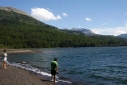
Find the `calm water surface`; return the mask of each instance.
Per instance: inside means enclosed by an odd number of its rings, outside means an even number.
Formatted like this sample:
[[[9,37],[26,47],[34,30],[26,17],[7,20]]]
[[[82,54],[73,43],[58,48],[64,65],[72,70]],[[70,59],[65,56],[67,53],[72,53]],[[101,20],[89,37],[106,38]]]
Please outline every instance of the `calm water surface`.
[[[83,47],[81,48],[54,48],[36,49],[32,49],[35,50],[39,50],[40,52],[32,54],[12,54],[8,56],[8,60],[10,63],[12,65],[20,67],[34,72],[38,74],[37,75],[48,80],[50,80],[50,62],[54,59],[52,58],[56,57],[58,58],[59,68],[58,81],[59,81],[57,85],[86,85],[84,84],[91,85],[127,85],[127,47]],[[27,63],[26,64],[22,64],[23,61]]]

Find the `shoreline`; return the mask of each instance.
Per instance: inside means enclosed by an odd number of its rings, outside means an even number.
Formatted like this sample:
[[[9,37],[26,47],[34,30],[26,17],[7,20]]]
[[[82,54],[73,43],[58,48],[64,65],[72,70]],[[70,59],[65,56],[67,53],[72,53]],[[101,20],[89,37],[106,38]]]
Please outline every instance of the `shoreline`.
[[[31,72],[24,69],[9,65],[7,65],[7,69],[4,69],[2,65],[4,64],[1,62],[0,63],[0,79],[1,77],[0,81],[0,85],[52,85],[52,82],[48,81],[45,80],[38,77],[38,76]]]
[[[27,53],[35,53],[40,51],[36,51],[28,49],[5,49],[7,53],[8,54],[14,54]],[[4,54],[3,53],[3,51],[4,49],[0,49],[0,55]]]
[[[74,83],[68,84],[70,83],[67,84],[67,82],[61,82],[63,83],[59,82],[55,84],[52,84],[54,83],[49,80],[51,79],[46,79],[42,77],[40,77],[35,73],[31,71],[27,70],[26,69],[15,66],[8,64],[7,67],[7,72],[9,69],[10,72],[13,71],[11,72],[15,71],[9,68],[11,68],[15,69],[24,70],[22,71],[27,72],[27,75],[24,73],[21,75],[24,76],[20,78],[24,78],[23,77],[26,78],[27,81],[27,79],[26,76],[30,77],[34,77],[32,76],[28,76],[31,75],[35,75],[33,76],[37,78],[40,83],[40,81],[44,84],[40,84],[36,83],[38,84],[33,84],[37,81],[34,81],[37,79],[34,80],[33,78],[32,84],[15,84],[16,82],[17,81],[13,81],[14,80],[17,79],[18,79],[17,82],[20,82],[22,83],[22,79],[14,78],[16,79],[13,78],[12,78],[13,84],[11,84],[12,85],[73,85],[74,84],[75,85],[79,83]],[[42,52],[38,50],[39,51],[34,50],[24,49],[6,49],[7,51],[8,57],[10,56],[8,55],[15,54],[29,53],[33,53]],[[6,74],[3,72],[2,74],[1,69],[6,71],[6,69],[3,69],[2,64],[4,63],[0,62],[0,74],[1,75]],[[0,49],[0,58],[2,56],[3,52],[4,49]],[[9,74],[9,75],[6,75],[6,77],[10,76],[8,77],[15,77],[14,76]],[[2,85],[7,85],[11,85],[10,84],[3,83]],[[3,81],[5,81],[8,82],[6,78],[5,80],[3,79],[2,80]],[[17,71],[15,74],[16,75],[18,71],[18,70]],[[0,76],[1,79],[2,78],[4,77],[2,77]],[[24,81],[27,83],[29,82]],[[21,76],[19,73],[18,76],[20,75]],[[29,81],[31,80],[29,79],[28,79]],[[1,82],[1,80],[0,80],[0,82]]]
[[[4,69],[3,67],[3,63],[4,62],[0,61],[0,79],[1,77],[0,81],[0,85],[52,85],[52,82],[48,81],[38,77],[37,75],[27,70],[17,67],[7,64],[7,69]],[[7,51],[8,56],[9,54],[13,54],[28,53],[36,53],[37,51],[30,50],[24,49],[6,49]],[[4,49],[0,49],[0,57],[2,56],[3,52]]]

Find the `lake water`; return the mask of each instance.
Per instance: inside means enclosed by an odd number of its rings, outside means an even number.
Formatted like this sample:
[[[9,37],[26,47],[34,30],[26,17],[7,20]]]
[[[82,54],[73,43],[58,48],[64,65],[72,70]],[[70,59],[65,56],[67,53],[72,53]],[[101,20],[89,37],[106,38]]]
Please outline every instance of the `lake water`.
[[[11,54],[8,56],[8,60],[11,65],[15,66],[20,67],[33,72],[37,74],[38,76],[44,78],[42,79],[50,80],[50,64],[54,57],[56,57],[58,58],[59,68],[59,73],[57,76],[58,84],[56,85],[127,85],[127,47],[84,47],[80,48],[51,48],[37,49],[32,49],[35,50],[41,51],[40,52],[29,54]],[[24,61],[26,64],[21,63]]]

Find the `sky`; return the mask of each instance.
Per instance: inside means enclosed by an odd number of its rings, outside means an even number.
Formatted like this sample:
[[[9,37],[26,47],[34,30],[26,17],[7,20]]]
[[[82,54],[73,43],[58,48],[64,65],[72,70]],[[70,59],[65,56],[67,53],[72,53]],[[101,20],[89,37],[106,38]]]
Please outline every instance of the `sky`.
[[[36,19],[45,23],[56,27],[60,29],[65,29],[65,28],[69,29],[76,28],[83,28],[88,29],[97,34],[106,35],[112,35],[116,36],[118,35],[127,33],[127,0],[0,0],[0,6],[5,7],[13,7],[23,11],[30,15]]]

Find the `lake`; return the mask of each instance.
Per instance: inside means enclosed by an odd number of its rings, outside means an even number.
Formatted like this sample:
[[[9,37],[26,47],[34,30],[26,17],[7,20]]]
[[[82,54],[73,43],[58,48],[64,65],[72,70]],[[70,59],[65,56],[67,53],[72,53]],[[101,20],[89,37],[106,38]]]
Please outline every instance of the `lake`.
[[[50,64],[54,57],[57,57],[58,59],[59,69],[59,73],[57,76],[58,83],[57,85],[98,85],[127,85],[127,47],[125,46],[121,47],[90,47],[70,48],[49,48],[33,49],[31,50],[41,51],[36,53],[18,54],[10,54],[8,57],[9,64],[15,66],[20,67],[27,70],[31,71],[37,74],[38,76],[43,78],[47,80],[51,80],[50,77]],[[22,63],[25,62],[27,63]]]

